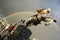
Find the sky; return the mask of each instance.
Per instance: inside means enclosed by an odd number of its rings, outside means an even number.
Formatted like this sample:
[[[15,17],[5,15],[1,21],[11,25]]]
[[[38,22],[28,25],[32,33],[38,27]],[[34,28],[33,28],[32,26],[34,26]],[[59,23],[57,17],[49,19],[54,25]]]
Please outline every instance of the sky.
[[[12,13],[18,13],[18,12],[31,11],[31,12],[36,12],[37,9],[41,9],[41,8],[51,8],[52,11],[51,11],[51,15],[49,15],[57,19],[58,22],[57,23],[60,26],[60,16],[59,13],[60,13],[60,0],[0,0],[0,14],[4,15],[5,16],[12,14]],[[50,39],[50,40],[60,40],[60,28],[57,28],[55,26],[57,26],[55,24],[53,25],[53,24],[48,27],[48,26],[46,27],[44,25],[40,25],[36,27],[31,27],[31,30],[34,31],[34,34],[33,35],[36,36],[37,38],[39,37],[40,38],[43,40],[43,38],[46,40],[49,40]],[[20,19],[19,18],[21,18],[20,15],[17,16],[17,15],[14,17],[14,20],[13,17],[11,16],[11,18],[8,18],[10,21],[9,22],[17,22],[18,21],[20,23],[20,21],[19,21]],[[25,15],[25,16],[27,16],[26,14],[22,14],[23,16]],[[35,34],[38,34],[38,35],[35,35]],[[30,14],[31,16],[32,14]],[[40,27],[40,26],[42,26]],[[38,28],[36,29],[36,28]],[[16,19],[17,18],[17,19]],[[12,20],[12,21],[11,20]],[[15,21],[14,21],[15,20]],[[42,31],[41,30],[42,30]],[[44,30],[44,31],[43,30]],[[46,30],[46,31],[45,30]],[[43,37],[42,37],[43,36]],[[46,39],[45,38],[46,38]]]
[[[60,25],[60,14],[59,16],[60,10],[60,0],[0,0],[0,14],[1,14],[5,16],[12,14],[12,13],[21,12],[27,11],[36,12],[37,9],[46,8],[51,8],[52,12],[51,10],[51,16],[57,19],[58,20],[57,24]]]
[[[29,38],[34,39],[34,38],[38,40],[60,40],[60,28],[55,23],[53,23],[47,26],[45,26],[45,23],[44,22],[41,22],[41,24],[38,24],[37,26],[32,25],[32,26],[28,26],[28,27],[31,30],[32,34],[31,37]],[[13,14],[13,15],[9,16],[6,17],[9,22],[11,25],[12,23],[17,23],[17,26],[15,28],[17,28],[18,27],[18,25],[22,25],[22,24],[25,25],[21,22],[21,19],[24,19],[27,20],[29,16],[30,16],[35,13],[34,12],[18,12],[18,13]],[[20,27],[20,26],[19,27]]]

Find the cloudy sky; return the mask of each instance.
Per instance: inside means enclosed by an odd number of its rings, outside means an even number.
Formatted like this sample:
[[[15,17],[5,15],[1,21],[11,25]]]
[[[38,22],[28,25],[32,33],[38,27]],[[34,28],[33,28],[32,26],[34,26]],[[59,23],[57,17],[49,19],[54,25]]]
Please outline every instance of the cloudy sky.
[[[28,27],[31,31],[32,32],[31,39],[44,40],[60,40],[60,28],[54,23],[50,24],[52,25],[45,26],[45,23],[43,22],[40,23],[42,24],[38,24],[37,26],[31,25],[33,26],[28,26]],[[17,26],[15,28],[19,27],[18,26],[18,25],[22,25],[23,23],[19,20],[24,19],[26,19],[24,20],[29,19],[27,18],[33,14],[35,13],[33,12],[19,12],[10,16],[8,16],[6,17],[8,21],[8,23],[12,24],[13,23],[17,23]]]
[[[52,12],[51,11],[51,16],[56,18],[58,21],[57,25],[58,24],[60,24],[59,21],[60,23],[60,14],[59,16],[60,10],[60,0],[0,0],[0,14],[4,15],[5,16],[6,16],[13,13],[17,12],[21,12],[28,11],[36,12],[37,9],[44,8],[51,8]]]

